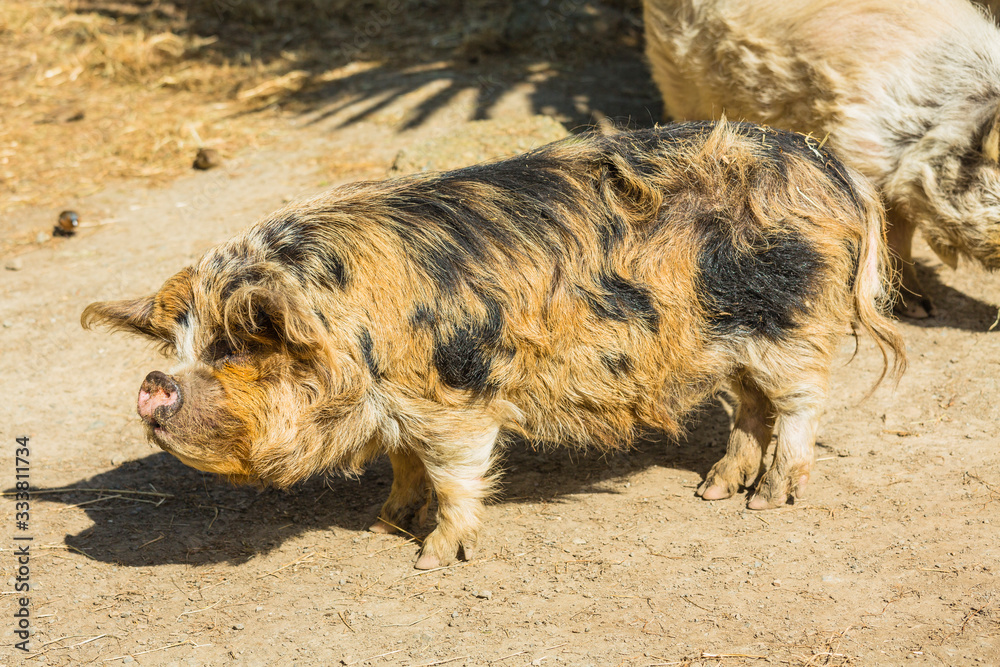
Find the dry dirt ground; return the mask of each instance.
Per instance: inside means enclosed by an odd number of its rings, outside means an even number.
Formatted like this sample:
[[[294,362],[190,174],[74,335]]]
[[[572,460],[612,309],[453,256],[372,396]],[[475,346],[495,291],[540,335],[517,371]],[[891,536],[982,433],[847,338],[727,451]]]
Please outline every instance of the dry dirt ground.
[[[503,493],[489,508],[477,559],[430,573],[413,570],[418,545],[410,540],[365,532],[391,484],[389,465],[378,461],[360,479],[316,479],[287,493],[238,488],[187,467],[146,444],[133,408],[137,387],[148,371],[170,366],[142,341],[79,329],[79,312],[93,300],[148,294],[183,265],[286,200],[351,180],[463,164],[546,141],[561,133],[552,116],[571,128],[605,114],[647,126],[660,111],[637,52],[581,66],[510,78],[501,65],[468,70],[418,68],[358,77],[305,110],[279,115],[266,149],[237,151],[217,170],[187,175],[161,188],[108,180],[99,192],[68,201],[88,226],[71,239],[46,239],[8,251],[0,275],[0,426],[4,491],[14,488],[16,436],[30,436],[31,510],[28,530],[16,530],[13,499],[5,496],[0,570],[4,584],[1,665],[623,665],[1000,665],[1000,466],[997,393],[1000,376],[1000,331],[994,330],[1000,279],[966,266],[952,273],[922,247],[918,260],[941,315],[901,326],[909,345],[910,369],[897,387],[884,386],[863,402],[881,361],[871,341],[845,338],[807,499],[773,512],[747,512],[744,493],[727,501],[701,502],[693,491],[724,448],[730,409],[722,398],[706,405],[681,443],[651,436],[631,450],[606,457],[514,445],[505,453]],[[15,651],[15,536],[30,536],[30,652]],[[12,210],[3,224],[23,236],[48,231],[65,200]]]

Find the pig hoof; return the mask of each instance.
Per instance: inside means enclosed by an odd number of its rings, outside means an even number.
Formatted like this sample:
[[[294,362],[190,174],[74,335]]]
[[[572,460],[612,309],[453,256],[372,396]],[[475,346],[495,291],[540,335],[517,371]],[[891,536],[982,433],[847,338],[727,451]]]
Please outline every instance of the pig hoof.
[[[793,492],[794,498],[801,499],[805,497],[805,493],[806,485],[808,481],[808,476],[803,474],[799,479],[795,488]]]
[[[747,502],[747,509],[758,510],[770,510],[776,507],[781,507],[788,504],[789,496],[783,496],[770,497],[756,492]]]
[[[894,310],[898,316],[911,319],[925,319],[933,317],[934,309],[929,299],[921,299],[919,303],[915,302],[900,302]]]
[[[396,532],[396,528],[385,522],[381,519],[377,519],[368,529],[372,532],[382,534],[392,534]]]
[[[729,498],[733,495],[733,491],[729,489],[728,485],[718,484],[713,484],[707,487],[704,483],[698,490],[697,493],[700,497],[706,500],[719,500]]]
[[[442,566],[442,563],[438,557],[432,554],[422,554],[418,559],[414,567],[419,570],[428,570],[437,568]]]
[[[769,499],[762,495],[756,494],[751,497],[747,504],[747,507],[752,510],[762,510],[771,509],[785,505],[787,502],[787,497],[782,499]]]

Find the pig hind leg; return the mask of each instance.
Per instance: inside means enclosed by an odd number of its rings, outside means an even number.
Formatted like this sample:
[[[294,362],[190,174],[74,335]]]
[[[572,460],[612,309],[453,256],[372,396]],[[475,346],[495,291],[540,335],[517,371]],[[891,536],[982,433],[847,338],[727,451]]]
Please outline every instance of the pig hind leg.
[[[410,451],[390,451],[389,456],[393,471],[393,481],[389,496],[383,505],[375,522],[370,528],[375,533],[390,533],[406,528],[415,518],[416,524],[422,526],[426,521],[431,495],[431,489],[423,462],[416,454]]]
[[[792,498],[802,498],[814,459],[814,447],[818,424],[827,395],[828,365],[823,365],[810,371],[803,368],[795,369],[795,381],[785,381],[778,385],[765,389],[775,409],[777,435],[775,449],[771,462],[758,483],[748,503],[749,509],[767,509],[784,505]]]
[[[901,282],[894,307],[895,312],[899,315],[915,319],[921,319],[933,316],[934,310],[932,302],[928,297],[917,275],[912,255],[912,245],[916,227],[913,222],[897,214],[889,212],[889,224],[886,234],[895,270],[901,276]]]
[[[772,435],[774,420],[774,408],[770,400],[756,383],[748,377],[740,377],[733,381],[732,388],[737,400],[737,409],[725,456],[712,467],[696,494],[707,500],[716,500],[730,497],[742,487],[750,487],[763,471],[763,459]]]

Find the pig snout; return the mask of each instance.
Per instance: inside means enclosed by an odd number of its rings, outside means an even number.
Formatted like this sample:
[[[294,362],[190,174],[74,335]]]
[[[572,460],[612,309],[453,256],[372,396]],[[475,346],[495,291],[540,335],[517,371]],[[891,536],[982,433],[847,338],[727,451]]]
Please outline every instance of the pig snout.
[[[183,401],[179,386],[173,378],[159,371],[153,371],[146,376],[140,388],[137,401],[137,412],[146,423],[155,428],[160,427],[180,409]]]

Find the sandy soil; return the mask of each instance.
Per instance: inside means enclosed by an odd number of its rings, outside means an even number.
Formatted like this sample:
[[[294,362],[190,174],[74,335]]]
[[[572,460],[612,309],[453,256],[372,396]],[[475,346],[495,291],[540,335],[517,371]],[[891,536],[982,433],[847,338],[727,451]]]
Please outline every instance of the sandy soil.
[[[3,500],[5,542],[0,560],[4,589],[2,665],[485,665],[1000,665],[1000,455],[998,451],[1000,332],[993,330],[1000,279],[966,266],[952,273],[920,246],[921,272],[941,310],[937,319],[901,325],[910,350],[910,369],[897,388],[885,386],[862,402],[881,361],[871,341],[845,339],[807,500],[762,514],[745,510],[745,495],[713,503],[694,498],[693,491],[724,448],[730,412],[724,399],[707,404],[682,443],[651,437],[627,452],[605,457],[514,446],[506,453],[503,495],[489,507],[478,559],[426,574],[412,569],[418,546],[405,538],[365,532],[392,480],[387,462],[376,463],[359,479],[316,479],[287,493],[237,488],[180,464],[145,442],[134,409],[135,392],[147,372],[170,365],[140,341],[79,329],[79,312],[93,300],[148,294],[179,268],[284,201],[342,182],[473,161],[547,140],[560,131],[547,115],[572,128],[606,114],[646,126],[660,113],[653,89],[635,53],[632,58],[513,80],[500,65],[467,70],[418,70],[363,78],[284,120],[267,149],[232,155],[223,167],[152,190],[121,181],[71,203],[87,226],[75,238],[43,240],[3,256],[0,284],[0,436],[5,447],[3,489],[13,489],[15,437],[30,435],[32,499],[29,530],[15,530],[12,498]],[[15,561],[11,536],[31,535],[31,652],[13,650]],[[3,223],[20,234],[49,231],[65,201],[15,211]]]

